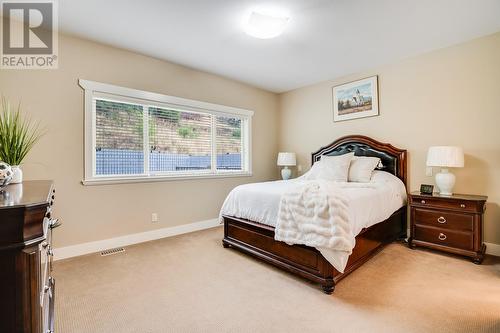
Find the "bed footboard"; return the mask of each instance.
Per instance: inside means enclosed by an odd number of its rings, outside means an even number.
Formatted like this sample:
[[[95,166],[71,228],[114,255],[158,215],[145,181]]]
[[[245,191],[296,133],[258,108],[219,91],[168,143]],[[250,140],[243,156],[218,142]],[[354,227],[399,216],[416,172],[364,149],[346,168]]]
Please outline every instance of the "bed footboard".
[[[402,207],[387,220],[365,229],[356,237],[356,245],[349,259],[344,274],[339,272],[314,248],[302,245],[287,245],[286,243],[274,240],[274,227],[247,220],[229,216],[224,216],[224,237],[222,242],[224,247],[233,247],[285,270],[321,285],[324,292],[331,295],[337,282],[360,266],[379,251],[387,244],[397,239],[406,237],[406,228],[407,220],[406,207]]]

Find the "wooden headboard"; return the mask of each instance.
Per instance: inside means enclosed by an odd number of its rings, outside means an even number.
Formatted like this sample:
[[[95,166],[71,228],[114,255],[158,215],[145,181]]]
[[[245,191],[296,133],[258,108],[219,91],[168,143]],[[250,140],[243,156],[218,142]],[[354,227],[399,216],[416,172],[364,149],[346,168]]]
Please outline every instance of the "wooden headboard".
[[[320,160],[322,155],[341,155],[350,152],[355,152],[355,156],[365,156],[378,157],[382,160],[383,167],[377,169],[386,171],[395,175],[403,181],[406,186],[407,184],[407,150],[397,148],[387,143],[383,143],[368,137],[360,135],[353,135],[348,136],[342,137],[330,144],[312,153],[312,164]]]

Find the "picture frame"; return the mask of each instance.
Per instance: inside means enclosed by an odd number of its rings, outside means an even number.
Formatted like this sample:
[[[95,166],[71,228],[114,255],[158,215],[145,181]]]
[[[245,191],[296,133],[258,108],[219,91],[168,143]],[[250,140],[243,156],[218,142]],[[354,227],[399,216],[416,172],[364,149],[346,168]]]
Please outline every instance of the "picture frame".
[[[378,93],[378,75],[358,80],[332,87],[333,101],[333,118],[334,122],[368,117],[379,116]]]
[[[420,189],[420,193],[423,194],[431,195],[433,194],[433,190],[434,186],[432,185],[425,184],[421,184]]]

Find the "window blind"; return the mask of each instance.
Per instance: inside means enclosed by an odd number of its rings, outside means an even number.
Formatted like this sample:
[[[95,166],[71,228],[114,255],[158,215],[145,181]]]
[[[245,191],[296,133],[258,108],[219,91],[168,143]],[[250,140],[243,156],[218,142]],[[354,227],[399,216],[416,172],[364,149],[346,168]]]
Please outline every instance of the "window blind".
[[[242,152],[243,148],[242,135],[242,122],[240,118],[234,117],[217,116],[215,121],[216,133],[215,141],[217,154],[217,170],[242,170]]]
[[[211,136],[211,115],[206,114],[173,110],[155,107],[149,107],[149,142],[150,146],[149,167],[151,172],[170,172],[204,170],[211,170],[211,147],[212,143]]]
[[[96,159],[95,174],[100,175],[142,174],[144,170],[143,139],[143,107],[140,105],[98,99],[94,100],[95,106],[95,114],[96,128],[95,143]]]

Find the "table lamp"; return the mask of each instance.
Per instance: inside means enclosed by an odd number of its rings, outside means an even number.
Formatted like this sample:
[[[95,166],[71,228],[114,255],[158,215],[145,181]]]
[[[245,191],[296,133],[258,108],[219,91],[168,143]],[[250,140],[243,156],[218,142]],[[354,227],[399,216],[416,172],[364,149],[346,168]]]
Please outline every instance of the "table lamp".
[[[427,166],[432,167],[441,167],[441,171],[435,175],[435,182],[441,195],[447,195],[451,196],[456,177],[453,173],[449,172],[448,168],[455,167],[464,167],[464,155],[461,147],[451,146],[434,146],[429,148],[427,156]]]
[[[295,153],[287,152],[279,152],[277,161],[277,165],[280,166],[284,166],[284,167],[281,171],[281,175],[283,180],[288,180],[291,176],[291,169],[287,168],[290,166],[295,166],[296,164],[296,157]]]

